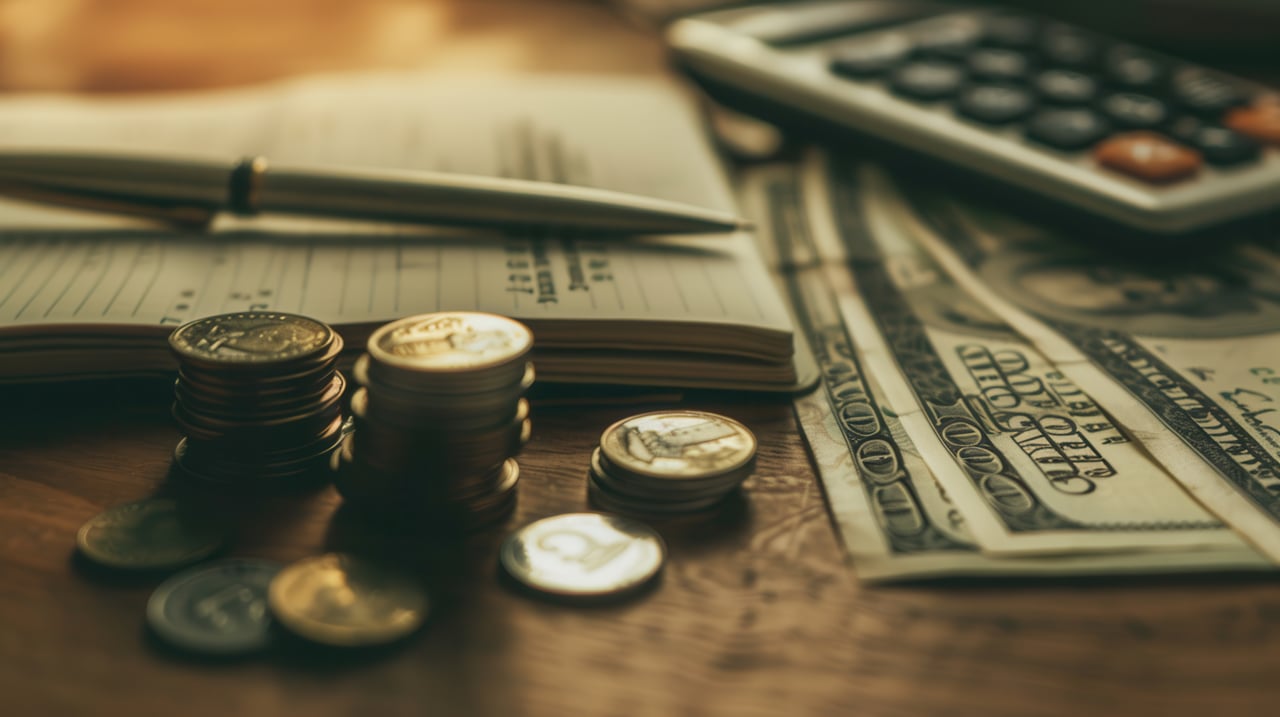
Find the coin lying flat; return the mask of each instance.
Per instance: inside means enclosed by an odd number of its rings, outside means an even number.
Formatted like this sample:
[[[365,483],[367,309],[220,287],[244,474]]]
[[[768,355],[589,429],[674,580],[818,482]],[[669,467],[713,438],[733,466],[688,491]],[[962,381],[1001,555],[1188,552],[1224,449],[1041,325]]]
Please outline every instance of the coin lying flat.
[[[256,560],[230,559],[189,569],[165,581],[152,593],[147,606],[147,621],[154,633],[173,646],[198,653],[224,656],[247,654],[264,649],[270,642],[271,619],[267,604],[268,585],[281,568],[278,564]]]
[[[177,568],[205,558],[221,547],[225,539],[225,533],[211,522],[184,512],[176,501],[157,498],[116,506],[92,518],[81,527],[77,535],[77,546],[82,555],[96,563],[108,567],[130,570],[156,570]]]
[[[332,553],[304,559],[285,567],[271,582],[268,593],[268,603],[276,620],[291,632],[310,641],[333,646],[358,647],[386,644],[406,637],[422,625],[429,612],[429,599],[423,587],[414,579],[394,569],[345,554]]]
[[[330,346],[335,334],[327,325],[309,318],[280,312],[239,312],[198,319],[180,327],[169,336],[170,346],[182,360],[209,367],[250,366],[287,362],[311,356]]]
[[[521,583],[540,592],[567,597],[601,597],[625,594],[646,584],[658,574],[665,562],[666,548],[661,538],[652,528],[633,520],[618,516],[593,513],[572,513],[549,517],[522,527],[505,540],[500,551],[500,562],[508,574]]]
[[[700,411],[680,410],[654,412],[633,416],[613,424],[604,431],[600,443],[603,461],[620,478],[626,474],[663,480],[682,481],[697,481],[743,470],[750,466],[755,456],[757,443],[753,434],[739,422],[721,415]]]

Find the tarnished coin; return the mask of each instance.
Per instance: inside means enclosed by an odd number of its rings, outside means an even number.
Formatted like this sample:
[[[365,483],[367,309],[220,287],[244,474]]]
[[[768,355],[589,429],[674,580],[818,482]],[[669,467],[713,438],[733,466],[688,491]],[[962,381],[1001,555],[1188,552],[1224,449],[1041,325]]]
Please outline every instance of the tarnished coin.
[[[749,465],[754,460],[757,444],[754,435],[742,424],[730,418],[713,413],[687,410],[653,412],[630,417],[613,424],[604,431],[600,443],[605,463],[619,471],[651,478],[675,480],[699,480],[737,471]]]
[[[103,566],[131,570],[156,570],[177,568],[205,558],[221,547],[225,539],[225,533],[210,521],[184,512],[174,500],[157,498],[116,506],[92,518],[81,527],[77,535],[77,547],[85,557]]]
[[[239,312],[198,319],[179,327],[169,337],[170,347],[183,360],[207,367],[254,366],[286,362],[311,356],[330,346],[336,336],[331,328],[322,323],[306,317],[278,312]]]
[[[275,619],[291,632],[314,642],[333,646],[358,647],[385,644],[404,638],[419,628],[427,617],[430,603],[426,591],[415,579],[390,567],[341,553],[333,553],[304,559],[285,567],[269,585],[268,602]]]
[[[281,568],[278,564],[257,560],[231,559],[189,569],[165,581],[152,593],[147,606],[147,621],[154,633],[173,646],[203,654],[228,656],[246,654],[263,649],[269,645],[271,620],[267,602],[268,585]]]
[[[665,560],[666,549],[661,537],[646,525],[624,517],[594,513],[573,513],[549,517],[522,527],[505,539],[500,552],[500,562],[508,574],[525,585],[541,592],[568,597],[602,597],[623,594],[643,586],[658,574]]]
[[[370,336],[367,348],[373,361],[391,367],[413,371],[438,372],[476,372],[510,363],[523,357],[532,347],[533,338],[529,329],[519,322],[498,315],[475,312],[442,312],[409,317],[383,326]]]

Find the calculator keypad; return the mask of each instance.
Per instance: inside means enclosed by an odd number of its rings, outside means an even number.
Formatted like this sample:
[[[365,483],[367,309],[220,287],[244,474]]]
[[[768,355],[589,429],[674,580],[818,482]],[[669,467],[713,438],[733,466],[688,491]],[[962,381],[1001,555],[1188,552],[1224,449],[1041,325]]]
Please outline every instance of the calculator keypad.
[[[1104,39],[1077,28],[1024,15],[1004,12],[976,18],[964,15],[947,16],[863,36],[843,38],[829,65],[834,73],[855,82],[884,82],[892,93],[915,102],[948,105],[958,118],[992,127],[1010,127],[1035,144],[1068,153],[1090,151],[1098,165],[1148,183],[1161,185],[1192,177],[1204,163],[1229,168],[1259,159],[1264,144],[1280,144],[1280,104],[1250,106],[1250,92],[1228,77],[1194,66],[1178,63],[1137,47]]]

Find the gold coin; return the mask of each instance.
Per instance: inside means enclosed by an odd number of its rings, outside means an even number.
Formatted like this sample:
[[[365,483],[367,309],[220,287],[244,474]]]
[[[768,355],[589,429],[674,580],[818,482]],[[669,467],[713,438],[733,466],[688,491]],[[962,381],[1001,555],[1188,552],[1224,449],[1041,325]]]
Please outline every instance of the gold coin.
[[[198,319],[176,329],[169,337],[170,346],[182,360],[213,368],[233,366],[253,367],[285,362],[310,356],[330,346],[335,336],[333,330],[325,324],[303,316],[277,312],[239,312]]]
[[[357,647],[385,644],[404,638],[418,629],[426,619],[429,609],[428,595],[418,581],[394,568],[341,553],[331,553],[300,560],[284,568],[271,582],[268,594],[268,603],[276,620],[292,632],[311,641],[332,646]]]
[[[594,513],[573,513],[549,517],[524,526],[505,539],[500,552],[500,563],[513,578],[538,591],[566,597],[603,597],[626,593],[646,584],[658,574],[665,560],[666,550],[662,539],[652,528],[633,520],[619,516]]]
[[[174,500],[156,498],[115,506],[87,521],[77,533],[77,546],[82,555],[100,565],[127,570],[153,570],[170,569],[193,563],[210,555],[221,547],[225,539],[225,533],[211,522],[182,509]]]
[[[700,480],[733,472],[747,466],[754,459],[757,445],[754,435],[744,425],[730,418],[709,412],[680,410],[653,412],[630,417],[608,427],[601,436],[600,447],[609,465],[623,471],[650,478],[678,480]]]
[[[371,358],[378,363],[403,370],[429,372],[474,372],[505,365],[524,356],[532,348],[533,338],[529,329],[519,322],[498,315],[475,312],[441,312],[410,317],[384,325],[369,337],[368,350]]]

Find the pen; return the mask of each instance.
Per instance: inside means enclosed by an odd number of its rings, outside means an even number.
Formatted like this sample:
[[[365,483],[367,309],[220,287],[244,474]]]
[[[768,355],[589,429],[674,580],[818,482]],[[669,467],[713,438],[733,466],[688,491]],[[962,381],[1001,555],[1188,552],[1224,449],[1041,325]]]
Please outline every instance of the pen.
[[[323,167],[273,167],[261,156],[226,162],[137,155],[88,154],[77,152],[0,152],[0,194],[51,203],[119,213],[139,214],[183,223],[204,224],[219,210],[246,216],[266,212],[479,227],[516,228],[545,227],[620,234],[717,233],[745,227],[748,223],[728,213],[665,200],[600,189],[547,182],[412,170]]]

